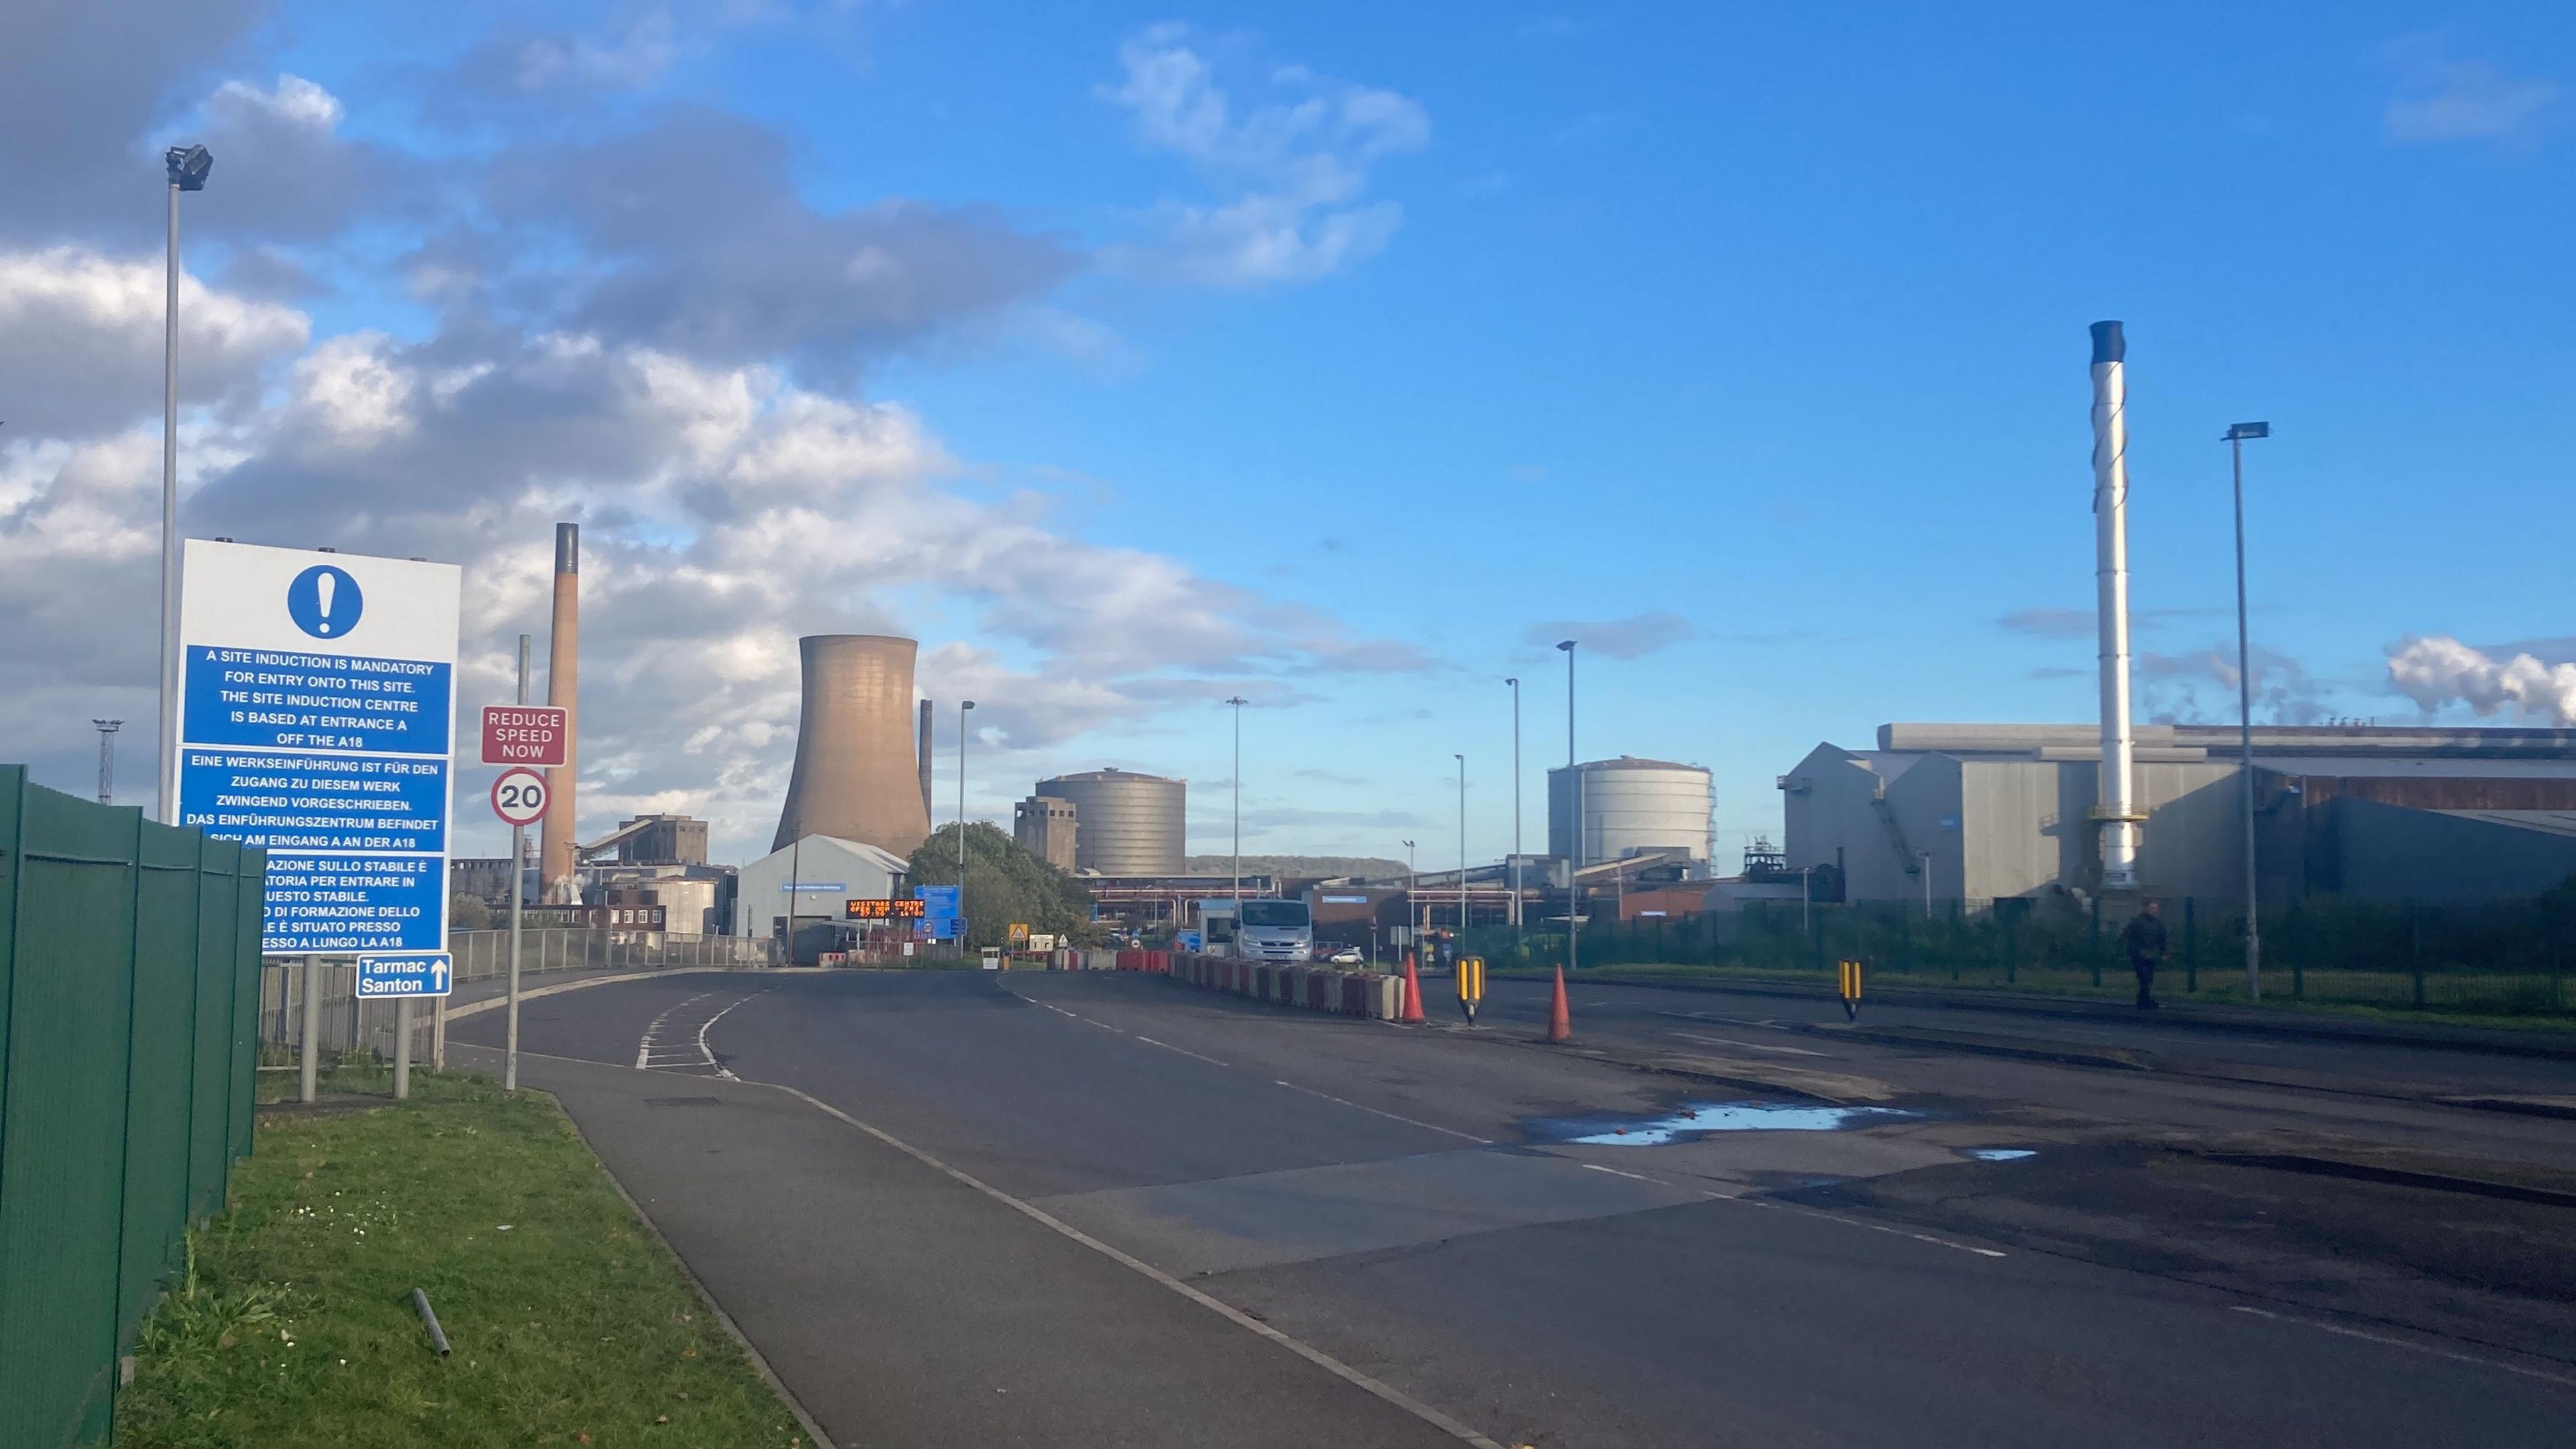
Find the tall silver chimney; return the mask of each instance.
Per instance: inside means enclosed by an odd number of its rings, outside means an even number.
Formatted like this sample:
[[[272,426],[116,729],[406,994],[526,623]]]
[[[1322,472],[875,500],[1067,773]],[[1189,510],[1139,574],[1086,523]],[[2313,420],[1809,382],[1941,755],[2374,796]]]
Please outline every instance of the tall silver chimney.
[[[2099,831],[2103,890],[2121,893],[2137,889],[2138,823],[2133,797],[2133,745],[2130,714],[2130,664],[2126,522],[2127,498],[2124,355],[2123,325],[2117,320],[2093,323],[2091,361],[2094,497],[2097,526],[2097,605],[2101,716],[2101,759],[2096,820]]]

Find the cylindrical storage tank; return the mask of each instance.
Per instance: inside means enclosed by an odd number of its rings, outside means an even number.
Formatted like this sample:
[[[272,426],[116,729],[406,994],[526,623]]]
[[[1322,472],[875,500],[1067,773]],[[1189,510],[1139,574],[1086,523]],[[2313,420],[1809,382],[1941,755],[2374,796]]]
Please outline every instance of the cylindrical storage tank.
[[[1067,800],[1074,805],[1074,869],[1109,876],[1175,876],[1185,870],[1185,781],[1105,768],[1038,781],[1034,794]]]
[[[1549,852],[1564,858],[1574,843],[1572,824],[1576,811],[1576,778],[1579,773],[1583,829],[1581,859],[1586,866],[1651,849],[1686,851],[1690,859],[1705,861],[1710,858],[1710,822],[1713,799],[1711,772],[1704,767],[1623,756],[1548,771]]]
[[[773,849],[783,849],[807,835],[825,835],[862,842],[908,858],[929,834],[929,822],[913,754],[913,682],[917,642],[907,638],[867,635],[821,635],[801,638],[803,695],[793,773]]]

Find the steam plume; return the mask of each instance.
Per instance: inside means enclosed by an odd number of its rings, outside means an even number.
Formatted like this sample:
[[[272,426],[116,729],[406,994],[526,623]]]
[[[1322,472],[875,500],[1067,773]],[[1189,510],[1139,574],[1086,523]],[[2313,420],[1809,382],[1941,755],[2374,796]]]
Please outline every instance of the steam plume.
[[[2452,701],[2464,702],[2482,717],[2507,710],[2530,719],[2546,719],[2562,726],[2576,724],[2576,663],[2547,664],[2526,652],[2503,661],[2447,635],[2410,638],[2388,652],[2391,684],[2428,712]]]

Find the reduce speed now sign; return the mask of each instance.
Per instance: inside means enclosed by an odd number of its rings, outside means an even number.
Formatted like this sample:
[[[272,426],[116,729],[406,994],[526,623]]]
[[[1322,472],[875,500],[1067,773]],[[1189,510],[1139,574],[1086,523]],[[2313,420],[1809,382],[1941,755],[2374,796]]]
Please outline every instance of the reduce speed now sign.
[[[536,825],[545,814],[550,802],[550,794],[543,776],[536,771],[524,768],[513,768],[503,772],[495,781],[491,793],[491,802],[496,815],[504,822],[515,827]]]

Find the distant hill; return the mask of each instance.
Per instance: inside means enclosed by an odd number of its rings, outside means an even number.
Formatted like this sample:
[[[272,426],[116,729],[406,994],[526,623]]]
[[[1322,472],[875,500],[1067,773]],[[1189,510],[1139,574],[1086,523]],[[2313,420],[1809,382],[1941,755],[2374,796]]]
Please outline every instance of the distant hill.
[[[1380,878],[1402,876],[1405,866],[1398,860],[1362,857],[1282,855],[1256,855],[1248,853],[1242,857],[1242,869],[1248,874],[1271,874],[1276,876],[1325,878],[1349,876]],[[1232,855],[1192,855],[1184,863],[1191,874],[1227,874],[1234,868]]]

